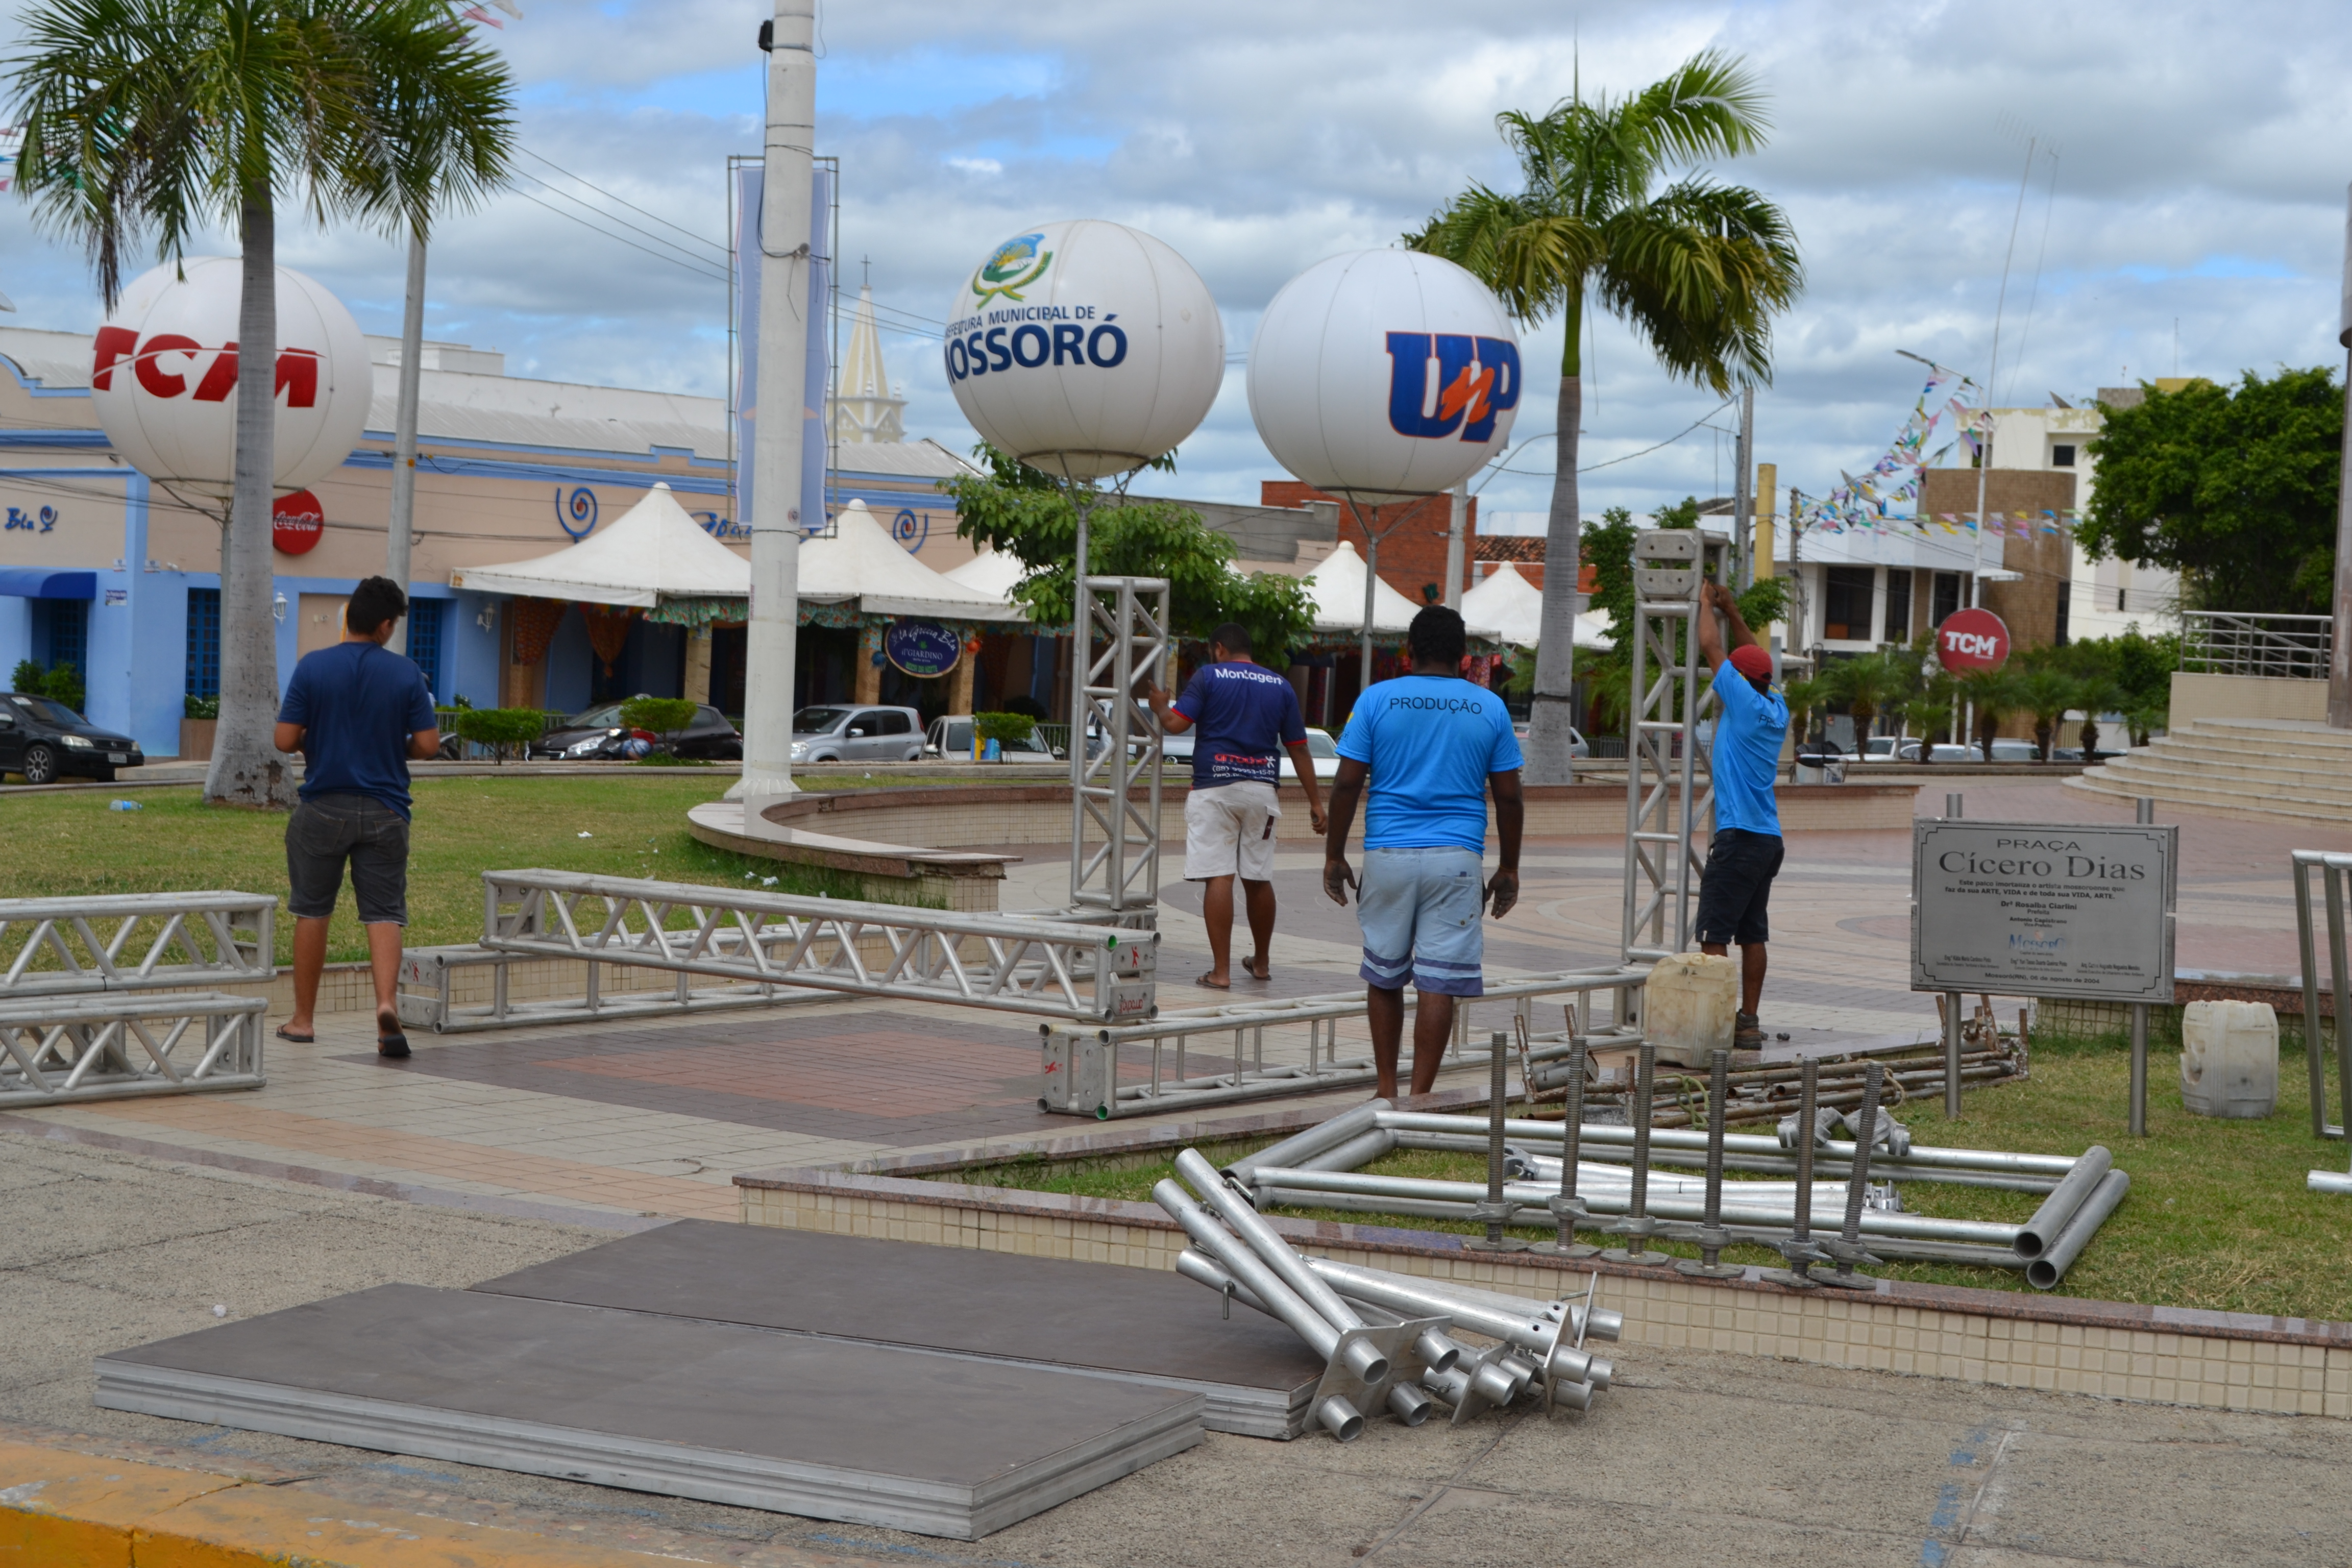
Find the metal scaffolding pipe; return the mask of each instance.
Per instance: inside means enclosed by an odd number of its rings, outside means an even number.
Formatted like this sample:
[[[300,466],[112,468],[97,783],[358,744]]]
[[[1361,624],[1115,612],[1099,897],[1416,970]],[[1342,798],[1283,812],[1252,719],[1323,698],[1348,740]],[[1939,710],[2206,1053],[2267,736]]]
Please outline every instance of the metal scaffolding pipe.
[[[1466,1205],[1481,1201],[1484,1190],[1478,1184],[1349,1173],[1261,1170],[1261,1194],[1272,1188],[1286,1193],[1385,1197]],[[1866,1210],[1857,1216],[1864,1235],[1949,1241],[1985,1247],[2016,1247],[2021,1227],[1990,1222]],[[1786,1229],[1793,1221],[1793,1192],[1787,1203],[1769,1205],[1739,1203],[1727,1190],[1722,1211],[1725,1223]],[[1652,1198],[1649,1207],[1656,1216],[1676,1220],[1703,1221],[1704,1201],[1686,1196]],[[1539,1185],[1529,1182],[1506,1184],[1506,1199],[1540,1211]],[[1594,1213],[1623,1213],[1629,1201],[1623,1193],[1595,1192],[1587,1195]]]
[[[1291,1329],[1328,1363],[1340,1349],[1341,1331],[1294,1291],[1241,1240],[1224,1230],[1174,1181],[1163,1178],[1153,1187],[1153,1199],[1180,1224],[1197,1247],[1217,1262],[1234,1281],[1247,1288],[1266,1309]],[[1375,1373],[1364,1380],[1370,1383],[1387,1375],[1384,1359]]]
[[[1392,1101],[1373,1100],[1293,1135],[1255,1153],[1242,1156],[1224,1167],[1225,1175],[1246,1185],[1252,1171],[1263,1164],[1297,1165],[1334,1149],[1366,1131],[1381,1125],[1381,1117],[1393,1110]]]
[[[1537,1316],[1549,1318],[1568,1315],[1571,1335],[1578,1338],[1613,1342],[1620,1339],[1623,1324],[1622,1313],[1613,1309],[1586,1307],[1580,1300],[1566,1298],[1541,1302],[1527,1297],[1486,1289],[1454,1280],[1423,1282],[1448,1298],[1486,1306],[1515,1316],[1534,1307]]]
[[[1872,1163],[1885,1173],[1896,1169],[1919,1168],[2009,1172],[2063,1179],[2074,1170],[2074,1158],[2010,1152],[1928,1147],[1916,1144],[1902,1157],[1874,1152]],[[1426,1112],[1390,1110],[1379,1114],[1378,1124],[1402,1134],[1411,1132],[1463,1134],[1483,1138],[1486,1128],[1482,1119]],[[1786,1159],[1791,1152],[1783,1148],[1776,1135],[1726,1134],[1727,1157],[1755,1154]],[[1515,1141],[1557,1142],[1564,1137],[1560,1121],[1513,1118],[1506,1121],[1506,1136]],[[1608,1147],[1629,1147],[1635,1142],[1636,1128],[1585,1121],[1579,1130],[1582,1143]],[[1649,1142],[1654,1149],[1684,1150],[1704,1154],[1706,1141],[1703,1131],[1651,1129]],[[1817,1158],[1850,1163],[1855,1150],[1851,1141],[1827,1140],[1816,1144]]]
[[[1296,1168],[1321,1170],[1355,1170],[1381,1157],[1397,1147],[1398,1134],[1375,1126],[1335,1147],[1299,1162]],[[1234,1180],[1246,1180],[1235,1175]]]
[[[1889,1163],[1882,1154],[1874,1162],[1886,1179],[2046,1194],[2056,1188],[2059,1178],[1942,1168],[1883,1169]],[[1483,1152],[1485,1141],[1455,1134],[1402,1131],[1396,1133],[1397,1147],[1475,1153]],[[1775,1156],[1738,1156],[1726,1152],[1725,1169],[1751,1174],[1790,1175],[1798,1169],[1793,1153]],[[1704,1155],[1679,1151],[1654,1149],[1651,1159],[1654,1183],[1664,1169],[1704,1170]],[[1596,1170],[1595,1161],[1610,1162],[1597,1168],[1616,1171],[1623,1180],[1631,1152],[1602,1150],[1580,1164],[1587,1177]],[[1828,1175],[1842,1178],[1834,1183],[1843,1192],[1843,1176],[1851,1162],[1823,1159],[1817,1167]],[[1549,1178],[1556,1170],[1557,1157],[1523,1151]],[[1334,1165],[1318,1165],[1312,1168],[1331,1169]]]
[[[2074,1171],[2047,1197],[2026,1225],[2018,1231],[2016,1244],[2019,1255],[2029,1261],[2042,1257],[2063,1234],[2072,1215],[2084,1205],[2112,1169],[2112,1156],[2104,1145],[2093,1145],[2076,1163]]]
[[[1570,1336],[1562,1336],[1559,1321],[1544,1321],[1538,1312],[1510,1313],[1486,1304],[1455,1296],[1428,1282],[1318,1258],[1307,1258],[1308,1267],[1338,1289],[1387,1310],[1412,1316],[1446,1316],[1461,1330],[1507,1342],[1545,1359],[1536,1369],[1548,1378],[1556,1374],[1570,1383],[1590,1382],[1605,1388],[1611,1378],[1610,1363],[1562,1342],[1573,1334],[1574,1320],[1569,1322]]]
[[[2072,1264],[2128,1192],[2129,1179],[2126,1173],[2110,1170],[2078,1208],[2044,1253],[2029,1263],[2025,1276],[2030,1286],[2044,1290],[2055,1289]]]
[[[2307,1190],[2335,1194],[2352,1194],[2352,1173],[2314,1170],[2307,1173]]]

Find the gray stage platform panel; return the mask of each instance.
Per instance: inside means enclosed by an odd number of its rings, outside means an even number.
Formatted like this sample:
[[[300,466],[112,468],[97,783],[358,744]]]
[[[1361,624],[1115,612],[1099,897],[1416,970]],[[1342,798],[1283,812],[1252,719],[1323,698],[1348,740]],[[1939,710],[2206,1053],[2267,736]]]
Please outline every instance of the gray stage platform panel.
[[[1199,1443],[1201,1396],[1162,1387],[1058,1374],[883,1347],[488,1293],[389,1285],[103,1356],[97,1360],[99,1405],[639,1490],[972,1541]]]
[[[1205,1394],[1204,1425],[1213,1429],[1273,1439],[1298,1436],[1324,1365],[1287,1328],[1249,1309],[1236,1307],[1227,1320],[1215,1295],[1171,1272],[729,1223],[683,1220],[476,1285],[476,1291],[559,1300],[887,1344],[1157,1384]]]

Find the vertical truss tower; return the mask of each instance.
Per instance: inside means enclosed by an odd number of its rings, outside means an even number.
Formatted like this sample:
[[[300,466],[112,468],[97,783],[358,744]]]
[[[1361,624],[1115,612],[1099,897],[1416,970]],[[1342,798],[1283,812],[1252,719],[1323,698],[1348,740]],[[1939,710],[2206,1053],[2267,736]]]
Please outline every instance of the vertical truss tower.
[[[1635,596],[1629,732],[1627,818],[1622,948],[1626,963],[1652,960],[1689,950],[1697,878],[1704,866],[1703,837],[1712,830],[1713,788],[1707,760],[1699,742],[1698,722],[1714,703],[1698,654],[1696,633],[1702,584],[1726,564],[1728,545],[1696,529],[1647,531],[1636,538],[1633,564]]]
[[[1169,584],[1165,579],[1090,576],[1085,580],[1074,634],[1075,668],[1081,685],[1080,714],[1069,741],[1073,792],[1071,909],[1081,918],[1147,930],[1156,928],[1161,800],[1161,732],[1156,715],[1138,693],[1141,682],[1160,680],[1172,645],[1167,628]]]

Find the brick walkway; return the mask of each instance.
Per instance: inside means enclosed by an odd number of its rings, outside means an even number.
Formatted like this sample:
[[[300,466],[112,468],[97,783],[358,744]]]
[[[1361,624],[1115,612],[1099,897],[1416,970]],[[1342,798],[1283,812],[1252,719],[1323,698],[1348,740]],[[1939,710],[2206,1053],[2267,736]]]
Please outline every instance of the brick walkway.
[[[317,1046],[268,1042],[269,1086],[257,1092],[124,1102],[0,1116],[0,1128],[457,1205],[626,1225],[646,1215],[732,1218],[735,1172],[1077,1131],[1083,1123],[1038,1112],[1035,1024],[975,1010],[845,1002],[744,1014],[434,1038],[419,1036],[409,1063],[380,1062],[366,1016],[323,1016]],[[1908,835],[1871,832],[1793,835],[1773,910],[1775,942],[1764,1019],[1799,1048],[1934,1034],[1933,999],[1907,991]],[[2285,853],[2292,847],[2352,848],[2352,830],[2335,834],[2183,816],[2179,967],[2289,974],[2296,965]],[[1492,973],[1613,963],[1621,910],[1620,847],[1608,839],[1552,839],[1527,846],[1522,908],[1488,934]],[[1302,838],[1276,860],[1279,918],[1272,986],[1237,985],[1287,995],[1355,989],[1359,946],[1353,917],[1320,895],[1318,849]],[[1206,1006],[1220,995],[1188,984],[1208,966],[1196,889],[1180,881],[1181,849],[1164,859],[1162,1006]],[[1969,817],[2048,822],[2129,821],[2130,806],[2033,782],[1969,790]],[[1004,884],[1003,908],[1049,906],[1066,895],[1067,865],[1029,846]],[[1941,790],[1922,790],[1922,813],[1941,811]]]

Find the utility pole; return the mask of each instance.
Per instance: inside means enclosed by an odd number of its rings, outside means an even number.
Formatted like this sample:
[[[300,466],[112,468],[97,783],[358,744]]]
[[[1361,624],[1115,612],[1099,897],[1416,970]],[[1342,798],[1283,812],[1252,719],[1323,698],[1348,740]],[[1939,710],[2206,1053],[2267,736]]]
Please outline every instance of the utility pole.
[[[1740,415],[1735,458],[1735,487],[1732,547],[1735,580],[1732,585],[1735,591],[1744,590],[1753,583],[1752,537],[1755,492],[1752,487],[1754,391],[1751,385],[1741,388]]]
[[[415,485],[417,454],[423,326],[426,265],[426,242],[414,231],[409,237],[405,298],[396,407],[394,463],[393,468],[386,562],[387,575],[407,594],[411,578]],[[389,647],[394,652],[407,653],[408,617],[404,616],[396,625]]]
[[[2327,721],[2332,728],[2352,730],[2352,423],[2347,423],[2340,470],[2338,527],[2336,537]],[[2347,406],[2352,412],[2352,190],[2347,190],[2347,243],[2338,341],[2347,348]]]
[[[1459,611],[1463,596],[1465,563],[1468,509],[1468,482],[1465,480],[1454,487],[1451,495],[1451,511],[1446,562],[1446,575],[1443,601],[1445,607]]]
[[[810,273],[814,90],[814,0],[775,0],[772,22],[761,39],[769,53],[768,116],[763,144],[762,205],[757,234],[761,287],[757,372],[759,401],[767,406],[755,416],[750,606],[746,644],[745,760],[742,776],[729,794],[744,801],[747,828],[759,832],[761,802],[794,794],[790,770],[797,626],[797,567],[804,521],[800,517]]]

